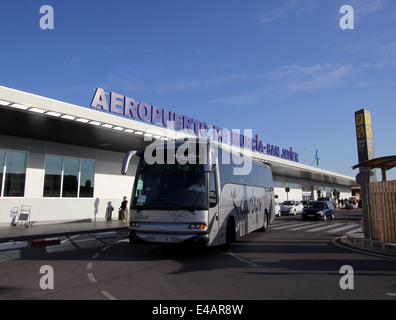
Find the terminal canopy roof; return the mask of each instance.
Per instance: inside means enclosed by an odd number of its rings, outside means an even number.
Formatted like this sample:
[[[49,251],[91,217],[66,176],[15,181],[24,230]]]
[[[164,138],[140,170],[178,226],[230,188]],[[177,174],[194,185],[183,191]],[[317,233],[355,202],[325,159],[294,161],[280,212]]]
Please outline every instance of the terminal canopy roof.
[[[362,168],[366,168],[371,169],[378,168],[382,169],[389,170],[395,167],[396,167],[396,155],[392,155],[394,156],[388,156],[367,160],[362,162],[354,166],[353,165],[353,169]]]
[[[396,167],[396,155],[392,155],[394,156],[389,156],[381,157],[364,161],[352,167],[353,169],[362,168],[371,169],[369,170],[376,169],[376,168],[381,169],[382,173],[382,177],[383,181],[387,180],[386,176],[386,172],[391,169],[395,167]]]

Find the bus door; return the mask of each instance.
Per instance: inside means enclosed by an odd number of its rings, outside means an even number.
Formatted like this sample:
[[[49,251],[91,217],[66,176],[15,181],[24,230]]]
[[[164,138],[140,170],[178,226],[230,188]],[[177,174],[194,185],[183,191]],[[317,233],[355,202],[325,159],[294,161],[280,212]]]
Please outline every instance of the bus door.
[[[220,224],[219,217],[219,199],[218,180],[216,176],[216,168],[219,166],[215,166],[210,173],[209,182],[209,202],[208,221],[210,230],[209,241],[209,245],[218,245],[219,241],[218,237],[219,235],[219,222]]]

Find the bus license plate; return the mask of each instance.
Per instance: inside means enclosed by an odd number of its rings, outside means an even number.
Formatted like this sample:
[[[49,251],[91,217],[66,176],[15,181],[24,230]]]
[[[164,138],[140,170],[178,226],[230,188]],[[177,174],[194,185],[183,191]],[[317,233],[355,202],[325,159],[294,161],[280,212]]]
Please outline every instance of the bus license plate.
[[[172,241],[171,237],[167,237],[157,236],[159,237],[155,237],[155,241],[160,242],[170,242]]]

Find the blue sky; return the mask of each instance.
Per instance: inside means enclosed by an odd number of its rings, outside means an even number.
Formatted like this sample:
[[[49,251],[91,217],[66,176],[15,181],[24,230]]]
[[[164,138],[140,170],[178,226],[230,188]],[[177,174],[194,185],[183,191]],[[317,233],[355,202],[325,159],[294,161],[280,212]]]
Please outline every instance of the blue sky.
[[[173,0],[119,0],[115,1],[91,0],[78,1],[74,0],[2,0],[0,4],[0,29],[2,44],[0,55],[0,85],[88,107],[94,94],[93,89],[99,87],[176,112],[228,129],[251,129],[262,141],[286,148],[292,147],[299,154],[300,162],[311,164],[318,148],[321,168],[353,176],[358,173],[350,168],[358,162],[354,118],[355,111],[365,108],[372,111],[375,152],[376,157],[395,154],[396,119],[396,1],[392,0]],[[51,5],[54,10],[54,30],[42,30],[38,24],[42,16],[39,12],[42,5]],[[341,7],[347,4],[354,8],[354,30],[342,30],[339,25]],[[389,172],[390,179],[396,179],[394,169]]]

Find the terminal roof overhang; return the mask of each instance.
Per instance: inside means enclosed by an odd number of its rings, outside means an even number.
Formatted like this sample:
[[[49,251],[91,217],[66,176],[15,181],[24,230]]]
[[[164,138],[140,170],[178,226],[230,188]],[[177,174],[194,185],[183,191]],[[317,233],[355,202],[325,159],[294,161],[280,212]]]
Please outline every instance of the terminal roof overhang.
[[[367,160],[362,162],[352,167],[353,169],[362,168],[373,169],[377,168],[387,170],[389,170],[395,167],[396,167],[396,156],[394,155],[392,156],[388,156]]]
[[[261,155],[261,159],[259,160],[269,165],[272,169],[273,175],[279,176],[288,177],[301,180],[313,181],[335,185],[339,185],[351,187],[357,187],[358,185],[355,179],[351,177],[326,170],[310,166],[303,164],[272,157],[265,155]]]
[[[148,135],[149,125],[103,112],[73,105],[0,86],[0,134],[29,138],[74,145],[119,152],[126,152],[132,149],[140,150],[152,141],[145,141],[144,134]],[[164,137],[165,132],[158,132]],[[158,129],[151,134],[157,134]]]
[[[382,180],[385,181],[387,180],[387,171],[391,169],[396,167],[396,156],[394,155],[392,156],[387,156],[368,160],[361,162],[358,164],[352,167],[352,169],[358,169],[356,168],[364,169],[368,169],[370,170],[378,168],[381,169],[382,173]]]
[[[0,86],[0,134],[68,144],[125,153],[131,150],[140,150],[156,139],[173,139],[184,135],[161,127],[115,115],[58,101]],[[274,175],[306,180],[352,187],[357,185],[356,180],[348,176],[263,154],[256,152],[250,154],[258,160],[270,165]],[[245,150],[237,148],[240,153]]]

